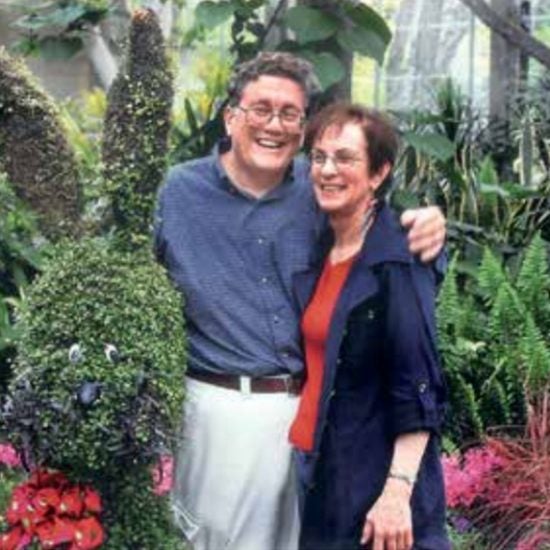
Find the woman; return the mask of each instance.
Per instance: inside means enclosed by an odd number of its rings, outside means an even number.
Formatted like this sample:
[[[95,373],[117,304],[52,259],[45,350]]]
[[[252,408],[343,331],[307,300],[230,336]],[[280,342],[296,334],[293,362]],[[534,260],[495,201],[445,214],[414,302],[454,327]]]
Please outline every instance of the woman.
[[[391,175],[398,145],[395,131],[382,115],[355,105],[339,104],[323,109],[312,122],[308,133],[311,149],[311,172],[315,196],[321,209],[328,214],[331,230],[318,267],[295,276],[296,297],[304,310],[302,326],[308,375],[297,416],[291,428],[290,439],[299,450],[300,471],[305,492],[301,541],[301,548],[314,550],[359,548],[370,543],[375,550],[444,550],[450,548],[445,529],[444,488],[437,444],[445,392],[436,350],[434,313],[435,273],[415,260],[408,251],[406,237],[382,197]]]

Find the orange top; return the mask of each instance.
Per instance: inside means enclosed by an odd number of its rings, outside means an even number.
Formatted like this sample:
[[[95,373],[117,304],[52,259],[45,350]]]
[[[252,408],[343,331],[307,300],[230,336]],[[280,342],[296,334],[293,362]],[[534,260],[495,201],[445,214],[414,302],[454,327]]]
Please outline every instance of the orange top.
[[[337,301],[355,258],[354,255],[348,259],[332,265],[327,257],[313,296],[306,309],[302,318],[301,327],[304,343],[306,370],[307,375],[306,382],[302,391],[298,412],[290,429],[289,437],[292,444],[304,451],[312,450],[325,367],[325,346],[328,335],[332,317]]]

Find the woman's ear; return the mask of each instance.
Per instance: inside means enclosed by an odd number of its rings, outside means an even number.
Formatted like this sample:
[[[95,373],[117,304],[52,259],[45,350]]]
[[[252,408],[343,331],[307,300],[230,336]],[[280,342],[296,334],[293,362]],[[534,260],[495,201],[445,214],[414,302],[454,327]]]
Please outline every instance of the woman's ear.
[[[392,168],[392,166],[390,163],[386,162],[379,170],[377,173],[371,176],[371,187],[373,191],[376,191],[385,180]]]

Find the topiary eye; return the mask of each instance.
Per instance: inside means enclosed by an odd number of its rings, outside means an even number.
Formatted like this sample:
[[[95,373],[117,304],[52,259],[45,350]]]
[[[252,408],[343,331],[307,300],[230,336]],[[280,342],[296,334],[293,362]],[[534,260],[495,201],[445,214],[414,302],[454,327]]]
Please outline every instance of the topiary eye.
[[[77,343],[71,345],[69,349],[68,356],[69,360],[72,364],[76,364],[82,361],[83,357],[83,352],[81,346]]]
[[[113,363],[118,363],[120,360],[120,355],[117,349],[114,345],[110,344],[106,344],[104,350],[105,355],[107,359],[108,360]]]

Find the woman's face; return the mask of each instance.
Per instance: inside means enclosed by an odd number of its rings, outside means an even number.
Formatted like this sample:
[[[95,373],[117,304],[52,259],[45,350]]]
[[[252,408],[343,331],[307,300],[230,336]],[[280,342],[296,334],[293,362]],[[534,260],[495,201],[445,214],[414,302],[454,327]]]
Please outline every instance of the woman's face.
[[[331,215],[350,215],[359,211],[364,212],[373,198],[375,189],[381,184],[387,171],[381,170],[379,174],[369,175],[370,167],[366,152],[367,146],[363,131],[358,124],[350,122],[342,126],[334,125],[328,126],[324,132],[313,142],[311,157],[311,173],[316,199],[321,209]]]

